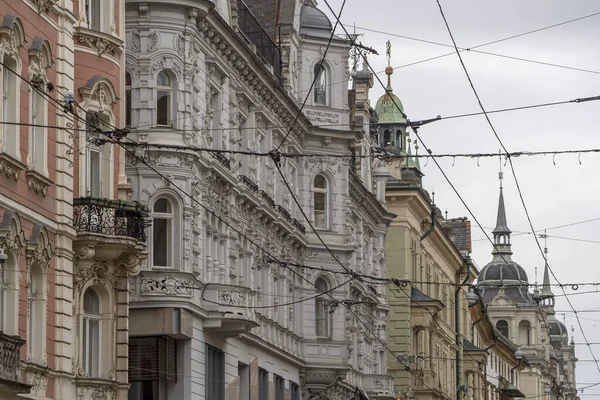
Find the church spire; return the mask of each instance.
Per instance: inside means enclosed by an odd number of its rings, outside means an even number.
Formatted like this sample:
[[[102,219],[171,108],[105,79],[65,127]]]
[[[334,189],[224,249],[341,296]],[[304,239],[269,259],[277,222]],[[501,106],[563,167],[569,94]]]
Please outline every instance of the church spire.
[[[546,230],[543,235],[540,235],[541,238],[544,238],[545,243],[544,244],[544,252],[545,264],[543,280],[541,295],[541,299],[544,300],[544,304],[547,306],[554,307],[554,295],[551,290],[549,272],[549,267],[547,259],[548,255],[547,240]]]
[[[501,169],[502,168],[501,159],[500,160],[499,183],[500,190],[496,226],[492,232],[494,237],[494,243],[495,247],[492,254],[499,254],[510,255],[512,254],[510,240],[511,231],[508,227],[503,193],[503,173]]]

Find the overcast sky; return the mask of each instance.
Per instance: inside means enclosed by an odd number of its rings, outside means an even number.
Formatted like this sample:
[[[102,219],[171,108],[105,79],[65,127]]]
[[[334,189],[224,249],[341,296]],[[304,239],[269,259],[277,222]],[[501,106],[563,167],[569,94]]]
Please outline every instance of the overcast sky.
[[[584,72],[464,51],[463,58],[485,107],[489,110],[600,95],[600,14],[583,20],[484,47],[478,50],[593,71]],[[598,177],[600,170],[600,154],[574,154],[551,156],[522,157],[512,161],[535,229],[540,230],[600,217]],[[449,44],[450,40],[435,0],[380,0],[369,2],[347,0],[341,20],[350,29],[354,23],[363,43],[378,50],[380,55],[370,57],[369,61],[377,72],[386,67],[385,41],[392,42],[392,66],[397,67],[451,52],[451,48],[409,40],[384,34],[362,31],[359,27]],[[600,4],[597,0],[527,0],[487,1],[443,0],[442,6],[459,47],[467,48],[598,12]],[[491,120],[508,151],[522,151],[600,148],[600,135],[598,131],[599,102],[572,104],[492,115]],[[415,120],[479,111],[478,105],[456,54],[395,70],[392,79],[394,93],[399,96],[410,119]],[[548,235],[598,242],[593,243],[549,237],[548,241],[549,263],[561,283],[600,282],[600,239],[598,221],[548,231]],[[494,228],[498,197],[498,160],[481,158],[478,165],[475,159],[440,159],[441,166],[483,227]],[[434,153],[475,152],[497,152],[500,147],[484,116],[434,122],[418,132]],[[513,231],[513,259],[524,267],[532,284],[538,267],[538,281],[542,281],[543,259],[532,235],[515,236],[515,231],[530,231],[512,174],[506,165],[504,182],[508,224]],[[491,246],[473,219],[434,164],[431,160],[424,168],[423,186],[431,192],[435,189],[437,205],[451,217],[468,216],[473,222],[473,256],[480,269],[491,260]],[[577,381],[578,389],[600,381],[600,374],[586,345],[577,345]],[[595,293],[569,296],[573,306],[579,311],[600,308],[600,287],[583,286],[577,292],[599,290]],[[589,342],[600,343],[600,312],[579,313],[583,328]],[[575,342],[585,341],[565,297],[557,297],[557,311],[566,311],[566,327],[575,326]],[[370,96],[372,107],[384,90],[376,82]],[[600,395],[600,385],[584,391],[585,399]],[[328,0],[337,13],[343,0]],[[600,344],[590,346],[596,356],[600,358]],[[321,0],[318,6],[326,12],[326,4]],[[561,293],[560,288],[554,288],[555,295]]]

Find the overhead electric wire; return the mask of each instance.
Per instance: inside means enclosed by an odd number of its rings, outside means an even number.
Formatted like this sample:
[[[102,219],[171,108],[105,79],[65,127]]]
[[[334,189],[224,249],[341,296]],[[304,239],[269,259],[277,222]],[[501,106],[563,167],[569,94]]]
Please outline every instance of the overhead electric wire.
[[[287,134],[283,138],[277,146],[274,151],[278,151],[280,149],[291,134],[293,130],[294,126],[299,118],[302,114],[302,111],[311,95],[315,84],[317,80],[321,75],[320,73],[315,73],[308,91],[301,106],[292,122],[292,124],[288,130]],[[318,65],[322,74],[324,69],[323,64],[331,44],[335,35],[335,31],[337,27],[342,13],[346,3],[346,0],[343,1],[337,16],[337,21],[331,32],[328,42],[323,52],[320,63],[316,65]]]
[[[500,144],[505,153],[509,153],[503,142],[499,136],[484,107],[461,55],[444,12],[440,0],[435,0],[438,6],[439,10],[460,62],[472,90],[482,111],[484,116],[494,135]],[[518,179],[511,158],[507,157],[508,161],[524,211],[538,248],[549,271],[558,284],[560,282],[548,262],[547,258],[542,248],[534,229],[528,209],[525,203]],[[577,319],[578,324],[581,331],[582,336],[587,343],[589,341],[586,336],[581,322]],[[569,305],[575,312],[575,308],[567,295],[563,286],[561,288]],[[588,346],[592,358],[597,361],[596,357],[590,346]],[[597,363],[598,372],[600,372],[600,365]]]

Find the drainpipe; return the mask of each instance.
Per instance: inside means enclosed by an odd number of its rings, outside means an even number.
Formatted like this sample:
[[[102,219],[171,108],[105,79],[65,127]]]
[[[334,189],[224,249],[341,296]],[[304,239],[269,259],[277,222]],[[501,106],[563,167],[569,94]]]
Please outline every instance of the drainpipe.
[[[460,337],[460,327],[459,320],[460,316],[459,301],[459,294],[462,286],[466,284],[469,278],[471,262],[470,261],[470,257],[467,256],[463,259],[466,266],[466,275],[464,280],[461,285],[456,287],[454,296],[455,304],[455,328],[456,334],[455,339],[456,343],[456,378],[457,386],[456,399],[459,400],[463,399],[462,392],[463,387],[462,358],[462,353],[461,349],[462,345]]]
[[[433,204],[432,205],[431,215],[432,223],[430,229],[421,236],[420,240],[421,242],[435,230],[436,224],[436,215],[437,215],[435,203]]]

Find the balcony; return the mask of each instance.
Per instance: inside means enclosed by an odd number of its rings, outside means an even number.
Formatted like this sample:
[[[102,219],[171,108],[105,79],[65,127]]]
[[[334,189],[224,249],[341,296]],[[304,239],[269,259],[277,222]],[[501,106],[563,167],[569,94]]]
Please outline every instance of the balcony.
[[[148,225],[148,212],[141,203],[88,197],[74,199],[73,204],[74,208],[73,213],[73,225],[77,233],[81,235],[91,234],[95,235],[116,236],[132,239],[142,242],[146,242],[146,236],[145,229]]]
[[[238,336],[243,333],[247,333],[253,328],[259,325],[254,314],[253,307],[256,301],[256,293],[246,287],[230,285],[207,283],[203,290],[201,299],[204,309],[208,311],[208,315],[204,325],[205,328],[226,337]]]
[[[17,336],[10,336],[0,332],[0,398],[4,398],[3,394],[21,394],[30,392],[31,386],[20,381],[20,348],[26,342]]]
[[[369,396],[369,398],[378,399],[394,399],[394,385],[393,378],[387,375],[371,374],[369,375],[364,375],[363,380],[363,387]]]
[[[80,260],[86,259],[111,262],[123,257],[132,263],[131,268],[134,268],[137,264],[135,260],[143,251],[145,247],[146,235],[145,230],[149,222],[148,213],[142,203],[86,197],[73,199],[73,226],[77,234],[74,243],[74,249],[79,255]]]
[[[239,28],[244,37],[251,43],[256,46],[256,50],[259,56],[263,59],[265,63],[271,66],[275,75],[281,80],[281,73],[280,50],[258,20],[252,13],[243,0],[237,0],[237,7]]]

